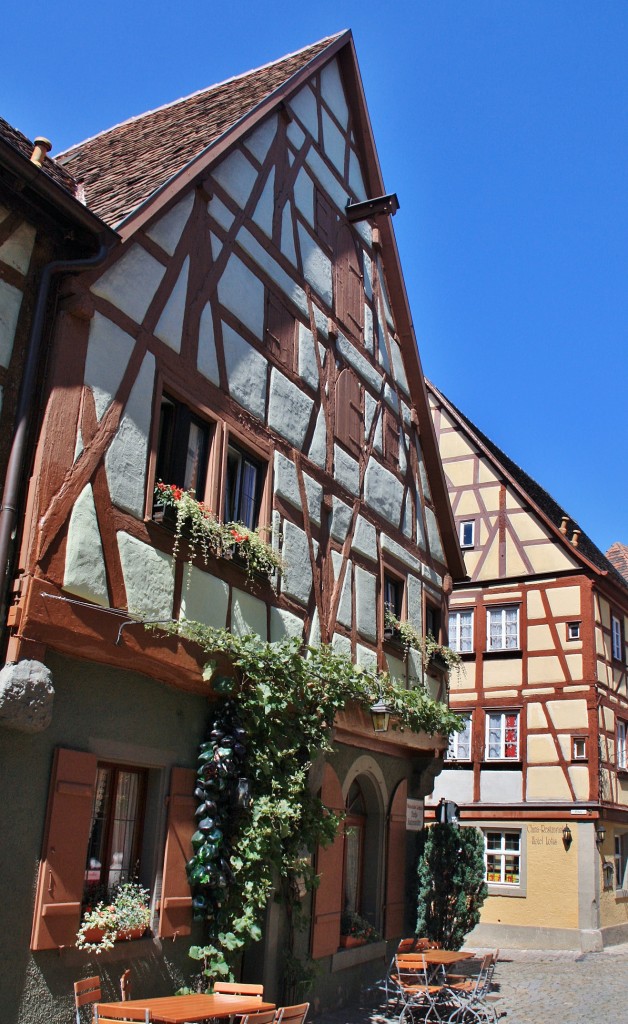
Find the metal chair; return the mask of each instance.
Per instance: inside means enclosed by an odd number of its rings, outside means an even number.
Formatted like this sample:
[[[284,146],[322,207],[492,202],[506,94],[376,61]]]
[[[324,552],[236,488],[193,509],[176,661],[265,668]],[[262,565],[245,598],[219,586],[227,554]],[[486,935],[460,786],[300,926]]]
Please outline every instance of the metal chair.
[[[478,973],[474,976],[459,982],[448,981],[446,985],[447,998],[452,1000],[454,1007],[448,1018],[448,1024],[497,1024],[498,1018],[496,1010],[488,1001],[491,995],[491,986],[499,951],[487,954],[482,958]]]
[[[309,1010],[310,1005],[308,1001],[307,1003],[278,1008],[275,1012],[275,1024],[304,1024]]]
[[[239,996],[255,996],[263,999],[263,984],[253,984],[234,982],[222,982],[218,981],[214,983],[213,990],[215,994],[221,994]]]
[[[413,952],[416,948],[417,939],[413,937],[401,939],[399,942],[396,950],[390,962],[385,976],[372,987],[384,990],[384,997],[387,1006],[391,998],[391,993],[397,996],[394,1006],[399,1002],[398,989],[396,984],[395,965],[395,957]]]
[[[132,988],[131,969],[129,968],[122,973],[120,980],[121,999],[124,1001],[131,999]]]
[[[239,1018],[241,1024],[274,1024],[276,1011],[274,1010],[269,1011],[251,1012]]]
[[[429,971],[423,952],[408,955],[395,957],[396,984],[398,988],[400,999],[403,1004],[398,1023],[402,1024],[407,1019],[411,1020],[414,1012],[419,1010],[423,1013],[426,1024],[431,1020],[442,1022],[443,1018],[438,1010],[442,1007],[444,989],[442,984],[431,984],[429,980]]]
[[[81,1019],[81,1007],[88,1004],[93,1004],[101,1000],[101,985],[99,976],[93,976],[74,983],[74,998],[75,1004],[76,1024],[82,1024]]]

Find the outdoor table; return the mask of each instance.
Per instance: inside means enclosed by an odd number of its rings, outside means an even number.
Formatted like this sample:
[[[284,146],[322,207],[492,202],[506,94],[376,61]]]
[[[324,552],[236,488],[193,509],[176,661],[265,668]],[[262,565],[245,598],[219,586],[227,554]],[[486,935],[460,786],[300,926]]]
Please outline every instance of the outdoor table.
[[[276,1009],[275,1004],[266,1002],[254,996],[239,996],[219,994],[197,994],[136,999],[121,1002],[97,1003],[98,1013],[106,1018],[107,1012],[113,1008],[117,1011],[121,1009],[150,1009],[153,1021],[162,1024],[185,1024],[189,1022],[201,1021],[210,1018],[228,1018],[232,1016],[271,1010]]]
[[[475,954],[471,951],[463,949],[456,951],[441,949],[428,949],[419,954],[411,954],[405,955],[411,957],[418,957],[423,956],[429,971],[429,981],[433,980],[441,968],[445,969],[459,962],[475,958]]]

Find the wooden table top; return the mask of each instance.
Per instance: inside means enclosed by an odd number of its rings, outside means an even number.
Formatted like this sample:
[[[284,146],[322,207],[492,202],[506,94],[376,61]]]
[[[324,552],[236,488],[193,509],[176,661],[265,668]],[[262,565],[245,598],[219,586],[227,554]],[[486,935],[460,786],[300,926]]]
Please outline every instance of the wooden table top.
[[[398,954],[398,960],[403,961],[415,962],[420,963],[423,956],[426,963],[432,965],[439,965],[448,966],[465,960],[472,959],[475,955],[472,951],[466,950],[462,950],[454,951],[442,949],[430,949],[420,952],[415,952],[403,954]]]
[[[238,1015],[276,1009],[275,1004],[265,1002],[257,997],[219,994],[198,994],[158,997],[130,1000],[123,1002],[98,1003],[97,1007],[100,1014],[106,1017],[107,1011],[113,1008],[117,1011],[124,1008],[131,1009],[150,1009],[153,1021],[163,1024],[184,1024],[188,1022],[200,1021],[209,1018],[227,1018],[234,1014]]]

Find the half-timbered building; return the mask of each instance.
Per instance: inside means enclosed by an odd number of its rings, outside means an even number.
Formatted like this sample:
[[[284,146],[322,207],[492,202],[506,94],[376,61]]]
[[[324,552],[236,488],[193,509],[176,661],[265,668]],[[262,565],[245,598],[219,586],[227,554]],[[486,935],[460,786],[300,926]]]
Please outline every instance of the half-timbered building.
[[[478,825],[485,833],[488,898],[471,941],[509,946],[597,949],[603,944],[626,940],[628,811],[626,633],[628,621],[628,583],[561,506],[446,399],[432,384],[427,388],[468,579],[455,585],[449,612],[449,644],[462,654],[462,670],[451,677],[451,703],[464,720],[465,730],[453,736],[429,803],[445,798],[459,804],[462,822]]]
[[[6,658],[6,694],[21,665],[45,668],[54,696],[51,723],[37,734],[5,729],[3,860],[12,863],[0,948],[10,1020],[68,1019],[72,979],[90,972],[85,954],[73,948],[87,882],[137,876],[152,893],[151,936],[101,955],[98,965],[106,992],[112,993],[122,959],[133,968],[134,994],[167,992],[190,972],[186,952],[195,934],[185,870],[194,824],[194,765],[214,694],[202,678],[202,660],[192,644],[146,630],[142,622],[185,617],[272,641],[291,636],[330,644],[360,664],[379,667],[408,682],[415,676],[442,698],[443,682],[383,640],[384,594],[394,594],[396,611],[421,631],[427,618],[437,632],[445,626],[449,585],[463,570],[391,225],[396,203],[385,195],[350,33],[343,33],[262,68],[131,120],[66,151],[57,161],[83,189],[88,211],[118,233],[98,266],[61,279],[49,347],[42,416],[20,535]],[[327,805],[358,818],[347,855],[342,838],[317,856],[321,880],[311,911],[309,951],[320,967],[315,995],[324,1004],[382,970],[386,941],[404,933],[409,852],[405,802],[429,792],[444,738],[404,733],[375,734],[366,719],[347,711],[336,723],[336,751],[320,771],[316,782]],[[189,488],[222,518],[270,528],[284,562],[276,594],[265,581],[250,581],[235,560],[197,559],[188,578],[172,555],[172,533],[154,517],[154,486],[159,480]],[[281,969],[277,954],[281,911],[270,907],[263,949],[246,955],[243,968],[278,995]],[[341,910],[349,905],[381,931],[384,941],[356,950],[339,950]]]

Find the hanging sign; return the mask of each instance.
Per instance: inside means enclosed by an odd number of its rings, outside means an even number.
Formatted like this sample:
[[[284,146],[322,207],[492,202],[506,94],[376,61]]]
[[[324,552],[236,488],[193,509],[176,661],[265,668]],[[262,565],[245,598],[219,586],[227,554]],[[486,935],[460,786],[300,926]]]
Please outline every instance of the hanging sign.
[[[423,810],[424,808],[423,801],[419,799],[408,798],[406,806],[406,829],[410,831],[419,831],[423,826]]]

